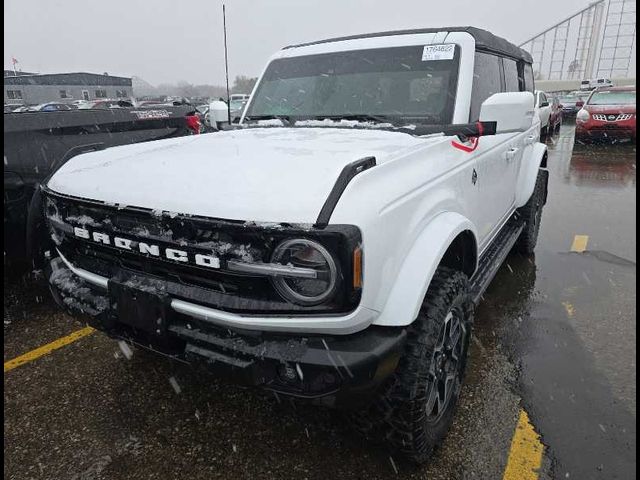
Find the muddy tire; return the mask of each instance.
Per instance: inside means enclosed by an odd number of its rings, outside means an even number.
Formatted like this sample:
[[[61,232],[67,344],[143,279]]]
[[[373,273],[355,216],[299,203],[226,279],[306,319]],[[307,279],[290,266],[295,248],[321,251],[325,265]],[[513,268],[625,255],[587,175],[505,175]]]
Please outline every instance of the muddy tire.
[[[542,211],[545,200],[545,183],[543,175],[540,171],[538,174],[534,191],[528,202],[518,210],[518,214],[522,217],[525,223],[524,228],[514,246],[514,251],[527,255],[533,254],[537,241],[540,226]]]
[[[442,266],[436,271],[417,318],[409,328],[405,350],[397,368],[389,382],[379,393],[376,399],[365,408],[351,414],[351,419],[356,428],[366,437],[372,440],[385,442],[411,460],[419,464],[427,461],[436,447],[443,441],[452,421],[465,370],[473,315],[473,306],[469,291],[469,281],[465,274]]]

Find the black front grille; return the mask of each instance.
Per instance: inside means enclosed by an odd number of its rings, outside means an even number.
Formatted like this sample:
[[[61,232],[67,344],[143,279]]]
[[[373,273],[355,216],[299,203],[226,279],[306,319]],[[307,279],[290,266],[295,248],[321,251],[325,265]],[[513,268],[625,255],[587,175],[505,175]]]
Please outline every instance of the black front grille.
[[[162,279],[170,283],[176,297],[199,302],[218,309],[236,312],[269,313],[311,313],[342,312],[352,310],[359,301],[360,291],[352,291],[346,281],[336,296],[328,303],[312,307],[300,307],[283,300],[267,277],[236,273],[226,269],[226,261],[231,260],[258,262],[269,262],[274,249],[284,239],[294,237],[307,237],[319,241],[336,256],[341,265],[344,278],[351,278],[351,251],[361,242],[358,228],[347,226],[330,226],[322,229],[310,228],[301,229],[284,224],[276,227],[261,227],[253,223],[205,218],[113,205],[62,196],[46,191],[45,209],[54,240],[63,255],[79,267],[108,278],[116,276],[122,271]],[[130,240],[136,245],[142,242],[185,251],[190,254],[216,255],[220,262],[220,268],[210,268],[119,248],[78,237],[74,232],[74,227]]]

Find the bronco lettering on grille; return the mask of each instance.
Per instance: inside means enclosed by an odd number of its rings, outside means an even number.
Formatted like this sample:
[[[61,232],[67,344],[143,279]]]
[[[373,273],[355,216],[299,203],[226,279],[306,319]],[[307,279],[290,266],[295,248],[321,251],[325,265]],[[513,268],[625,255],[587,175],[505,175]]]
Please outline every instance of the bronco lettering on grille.
[[[112,245],[120,249],[139,253],[157,257],[163,257],[169,260],[186,263],[192,263],[196,265],[216,269],[220,269],[220,261],[218,257],[201,254],[192,254],[183,250],[172,248],[167,248],[156,245],[121,237],[113,236],[97,231],[91,232],[88,229],[80,227],[74,227],[73,230],[76,237],[91,241],[105,245]]]

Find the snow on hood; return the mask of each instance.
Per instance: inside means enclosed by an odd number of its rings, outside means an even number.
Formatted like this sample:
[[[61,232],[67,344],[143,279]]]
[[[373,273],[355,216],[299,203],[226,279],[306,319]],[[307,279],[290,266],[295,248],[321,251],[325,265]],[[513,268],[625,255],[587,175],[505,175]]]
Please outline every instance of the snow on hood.
[[[271,222],[313,223],[344,166],[363,157],[374,156],[378,164],[387,162],[407,149],[432,141],[402,133],[377,130],[364,130],[321,128],[251,128],[116,147],[77,156],[70,160],[53,175],[47,186],[55,192],[109,203],[236,220]]]

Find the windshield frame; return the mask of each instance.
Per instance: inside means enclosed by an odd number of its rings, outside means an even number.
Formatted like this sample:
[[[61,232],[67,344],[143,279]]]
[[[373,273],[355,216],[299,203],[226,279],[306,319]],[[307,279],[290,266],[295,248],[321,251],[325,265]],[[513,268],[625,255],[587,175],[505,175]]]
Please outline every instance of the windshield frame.
[[[460,44],[454,43],[454,56],[451,60],[453,66],[450,71],[449,84],[445,93],[448,97],[441,116],[446,118],[446,122],[436,122],[420,121],[421,118],[426,119],[428,115],[412,115],[408,113],[389,115],[373,112],[366,113],[350,112],[335,115],[331,114],[281,115],[265,115],[277,118],[282,117],[287,118],[283,125],[294,126],[297,121],[305,120],[334,119],[361,117],[370,117],[368,123],[375,122],[381,122],[384,116],[384,121],[396,127],[411,125],[449,125],[453,123],[458,94],[462,52]],[[385,51],[397,49],[422,48],[429,44],[411,44],[405,45],[344,50],[339,50],[323,53],[278,57],[271,60],[262,75],[244,110],[240,123],[244,125],[256,125],[252,123],[261,119],[251,119],[251,112],[266,83],[265,79],[270,67],[276,62],[287,60],[308,59],[314,57],[323,57],[335,55],[352,54],[359,52]],[[259,114],[253,114],[257,117],[264,116]],[[370,128],[376,128],[373,124]]]

